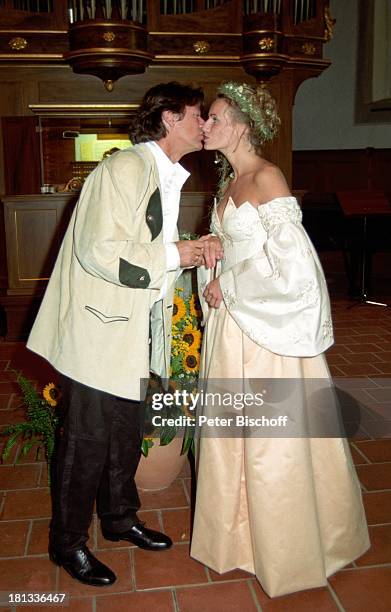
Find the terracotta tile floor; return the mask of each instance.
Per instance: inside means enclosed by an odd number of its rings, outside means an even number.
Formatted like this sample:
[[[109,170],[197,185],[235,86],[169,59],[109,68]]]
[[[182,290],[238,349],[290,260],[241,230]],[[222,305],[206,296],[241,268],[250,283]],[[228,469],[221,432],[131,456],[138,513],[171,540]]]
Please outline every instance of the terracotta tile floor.
[[[235,571],[221,576],[192,560],[188,554],[190,526],[190,471],[187,466],[170,488],[160,493],[142,493],[143,511],[140,516],[153,528],[164,528],[176,542],[170,551],[156,555],[119,543],[103,541],[95,519],[91,528],[90,547],[117,572],[118,580],[112,587],[103,590],[86,587],[70,579],[68,575],[49,561],[47,554],[47,536],[50,513],[50,498],[46,483],[46,465],[29,457],[22,458],[14,467],[15,453],[6,464],[0,466],[0,591],[65,591],[70,595],[72,612],[113,610],[175,612],[210,611],[319,612],[336,610],[360,612],[369,609],[379,612],[391,611],[391,310],[361,305],[349,310],[347,300],[340,299],[333,302],[333,308],[336,343],[328,353],[328,361],[333,374],[353,398],[347,417],[354,420],[359,405],[360,419],[351,443],[353,456],[362,485],[372,544],[371,550],[348,568],[331,577],[326,588],[311,590],[273,599],[268,598],[254,578],[242,571]],[[43,384],[56,378],[49,366],[27,351],[22,343],[0,342],[0,425],[24,419],[19,407],[13,369],[21,369],[26,376]],[[0,612],[13,609],[0,604]]]

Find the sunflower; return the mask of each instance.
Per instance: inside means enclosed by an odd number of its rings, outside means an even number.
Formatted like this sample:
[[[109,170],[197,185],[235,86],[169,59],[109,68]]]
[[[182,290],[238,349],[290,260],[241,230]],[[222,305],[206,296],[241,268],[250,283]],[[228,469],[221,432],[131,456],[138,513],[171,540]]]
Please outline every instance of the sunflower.
[[[50,406],[55,407],[57,404],[60,397],[60,393],[54,383],[48,383],[44,388],[42,392],[42,395],[47,402]]]
[[[189,306],[190,312],[194,317],[199,318],[201,315],[201,308],[199,300],[197,295],[193,293],[189,301]]]
[[[191,348],[186,354],[183,359],[183,366],[185,371],[189,373],[194,374],[198,373],[199,369],[200,361],[200,357],[199,352]]]
[[[187,324],[182,333],[182,337],[184,341],[188,344],[191,349],[198,350],[201,345],[201,331],[193,326],[192,324]]]
[[[183,299],[179,296],[175,295],[174,299],[173,308],[173,316],[172,320],[173,324],[177,324],[183,317],[185,317],[187,312],[185,303]]]

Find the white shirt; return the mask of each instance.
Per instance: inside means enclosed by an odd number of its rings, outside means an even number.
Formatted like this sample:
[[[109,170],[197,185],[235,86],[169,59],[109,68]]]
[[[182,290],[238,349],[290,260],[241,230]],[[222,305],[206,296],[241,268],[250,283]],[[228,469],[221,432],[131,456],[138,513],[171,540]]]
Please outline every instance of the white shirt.
[[[165,245],[166,253],[167,272],[180,268],[180,259],[179,252],[174,242],[175,232],[178,219],[181,190],[190,173],[183,168],[178,162],[173,163],[158,144],[157,142],[151,141],[145,143],[150,149],[156,161],[161,189],[161,196],[163,220],[163,241]],[[164,283],[158,299],[163,298],[166,292],[166,283]]]

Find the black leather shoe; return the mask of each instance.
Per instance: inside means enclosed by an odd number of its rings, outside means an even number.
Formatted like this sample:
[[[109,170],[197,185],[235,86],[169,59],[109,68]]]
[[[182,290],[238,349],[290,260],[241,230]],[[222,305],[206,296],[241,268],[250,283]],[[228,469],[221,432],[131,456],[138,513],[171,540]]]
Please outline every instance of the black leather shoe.
[[[138,523],[131,526],[127,531],[119,533],[114,533],[102,528],[102,533],[105,539],[112,541],[126,540],[143,549],[155,551],[169,549],[172,545],[172,540],[164,534],[147,528],[143,523]]]
[[[113,584],[116,580],[115,574],[106,566],[97,559],[85,545],[79,549],[65,554],[60,553],[51,548],[49,550],[49,557],[54,563],[62,567],[74,578],[85,584],[93,586],[107,586]]]

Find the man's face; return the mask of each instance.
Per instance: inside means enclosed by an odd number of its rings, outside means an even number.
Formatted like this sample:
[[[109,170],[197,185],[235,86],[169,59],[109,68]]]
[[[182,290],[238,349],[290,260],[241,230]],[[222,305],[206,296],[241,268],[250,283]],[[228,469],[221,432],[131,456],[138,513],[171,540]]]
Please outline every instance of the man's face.
[[[183,118],[176,120],[172,133],[175,139],[175,145],[180,151],[182,156],[194,151],[202,150],[203,144],[203,133],[202,129],[205,121],[202,119],[200,105],[194,106],[185,106],[184,114]]]

